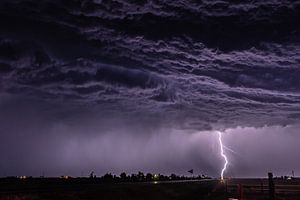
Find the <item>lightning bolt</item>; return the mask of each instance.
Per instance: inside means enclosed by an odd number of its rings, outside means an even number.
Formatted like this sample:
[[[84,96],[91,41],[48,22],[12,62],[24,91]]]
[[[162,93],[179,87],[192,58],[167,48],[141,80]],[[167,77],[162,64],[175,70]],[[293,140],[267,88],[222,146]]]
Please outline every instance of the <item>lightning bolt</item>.
[[[224,152],[224,146],[222,140],[222,132],[219,131],[217,132],[219,137],[218,139],[219,139],[220,150],[220,154],[224,159],[225,162],[222,169],[221,174],[221,179],[223,182],[224,178],[224,173],[226,170],[228,164],[228,160],[227,157]]]

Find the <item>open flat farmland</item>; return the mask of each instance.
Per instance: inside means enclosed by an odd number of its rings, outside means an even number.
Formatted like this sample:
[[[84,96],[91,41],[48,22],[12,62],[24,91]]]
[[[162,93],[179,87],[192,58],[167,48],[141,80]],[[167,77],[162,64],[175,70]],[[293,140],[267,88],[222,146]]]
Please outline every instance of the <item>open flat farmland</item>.
[[[247,199],[255,200],[268,199],[269,192],[267,179],[233,179],[227,180],[227,183],[222,183],[218,180],[204,180],[182,181],[164,181],[128,183],[106,183],[96,180],[82,179],[68,179],[68,180],[52,178],[34,179],[35,178],[26,180],[12,179],[1,180],[0,196],[0,200],[48,200],[52,199],[71,200],[87,199],[85,200],[106,199],[112,200],[156,199],[161,200],[165,199],[169,200],[184,199],[194,200],[199,199],[203,200],[208,199],[223,200],[232,198],[248,200]],[[300,179],[286,180],[274,179],[276,198],[278,200],[291,200],[300,199]]]

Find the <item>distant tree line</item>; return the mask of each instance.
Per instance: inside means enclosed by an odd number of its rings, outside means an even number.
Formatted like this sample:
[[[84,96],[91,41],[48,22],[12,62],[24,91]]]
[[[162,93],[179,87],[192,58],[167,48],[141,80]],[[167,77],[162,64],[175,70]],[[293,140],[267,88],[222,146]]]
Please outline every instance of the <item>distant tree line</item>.
[[[93,173],[95,172],[91,172],[89,177],[74,177],[63,175],[65,176],[55,177],[46,177],[42,176],[38,177],[26,176],[13,176],[2,178],[0,179],[2,180],[6,179],[6,180],[10,179],[10,180],[14,179],[15,180],[19,179],[26,180],[26,179],[33,180],[33,179],[46,180],[46,179],[50,181],[53,180],[53,181],[58,180],[68,180],[74,182],[78,182],[76,181],[83,182],[114,182],[118,183],[119,182],[145,182],[166,181],[188,180],[210,179],[210,177],[204,175],[190,176],[181,176],[174,174],[172,174],[169,176],[164,175],[160,174],[156,174],[139,172],[136,174],[127,174],[124,172],[122,173],[118,176],[110,173],[106,173],[106,174],[100,177],[98,177]]]
[[[144,174],[143,172],[139,172],[136,174],[131,174],[129,175],[124,172],[119,175],[119,176],[108,173],[98,178],[95,176],[91,174],[90,178],[93,179],[101,180],[107,182],[140,182],[159,181],[167,181],[186,180],[192,180],[205,179],[209,179],[210,177],[204,175],[190,176],[181,176],[174,174],[172,174],[169,176],[164,175],[160,174],[156,174],[148,173]]]

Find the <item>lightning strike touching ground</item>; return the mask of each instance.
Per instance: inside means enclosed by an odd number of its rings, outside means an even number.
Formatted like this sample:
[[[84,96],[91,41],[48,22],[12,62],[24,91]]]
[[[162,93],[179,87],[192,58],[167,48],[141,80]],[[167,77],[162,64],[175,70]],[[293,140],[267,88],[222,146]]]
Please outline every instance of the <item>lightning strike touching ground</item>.
[[[225,162],[223,168],[221,172],[221,180],[224,180],[224,173],[227,167],[228,161],[227,157],[224,152],[224,146],[222,142],[222,132],[218,131],[219,140],[220,148],[220,153],[223,158],[224,158]]]

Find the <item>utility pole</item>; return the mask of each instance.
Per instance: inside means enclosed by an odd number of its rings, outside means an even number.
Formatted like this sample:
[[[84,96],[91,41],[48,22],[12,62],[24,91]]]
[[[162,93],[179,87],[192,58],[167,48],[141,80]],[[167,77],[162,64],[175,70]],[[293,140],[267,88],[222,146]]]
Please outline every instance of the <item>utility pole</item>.
[[[269,200],[275,200],[275,188],[273,179],[273,175],[270,171],[268,174],[269,188]]]

